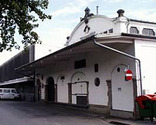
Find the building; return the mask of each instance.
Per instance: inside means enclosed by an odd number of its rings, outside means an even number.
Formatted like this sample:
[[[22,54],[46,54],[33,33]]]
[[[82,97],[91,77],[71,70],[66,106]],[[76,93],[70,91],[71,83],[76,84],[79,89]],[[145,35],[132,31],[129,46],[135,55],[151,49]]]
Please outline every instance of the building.
[[[33,72],[28,71],[22,72],[15,71],[15,69],[23,65],[34,61],[34,46],[32,46],[27,49],[28,50],[23,50],[0,66],[0,88],[16,88],[22,95],[22,100],[33,101],[34,99],[34,83]]]
[[[39,100],[58,103],[84,107],[94,111],[102,112],[109,115],[131,118],[135,117],[136,111],[135,100],[136,96],[142,94],[143,90],[148,90],[152,93],[156,90],[155,79],[154,81],[155,76],[154,72],[156,69],[155,65],[156,61],[153,57],[156,53],[156,38],[155,34],[156,30],[156,23],[130,19],[124,16],[124,10],[121,9],[117,11],[118,15],[116,18],[109,18],[105,16],[91,14],[89,8],[86,8],[84,18],[82,18],[69,37],[67,37],[66,47],[31,63],[22,66],[17,69],[17,71],[21,71],[29,70],[35,72],[36,99]],[[132,72],[132,79],[126,80],[126,75],[131,77],[131,74],[125,74],[130,69]]]

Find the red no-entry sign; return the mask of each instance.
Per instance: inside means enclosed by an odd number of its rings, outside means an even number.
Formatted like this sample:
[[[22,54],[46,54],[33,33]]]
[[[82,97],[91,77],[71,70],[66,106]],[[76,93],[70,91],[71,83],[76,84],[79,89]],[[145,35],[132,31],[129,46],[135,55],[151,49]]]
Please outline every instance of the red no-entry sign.
[[[125,73],[125,80],[127,81],[132,80],[132,71],[129,69],[127,69]]]

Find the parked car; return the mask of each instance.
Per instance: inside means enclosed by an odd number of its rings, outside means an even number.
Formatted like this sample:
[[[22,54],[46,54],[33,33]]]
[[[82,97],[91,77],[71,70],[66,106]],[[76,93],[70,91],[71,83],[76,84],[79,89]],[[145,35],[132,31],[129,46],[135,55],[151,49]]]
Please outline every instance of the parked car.
[[[21,99],[21,95],[17,92],[15,88],[0,88],[0,99],[9,99],[20,100]]]

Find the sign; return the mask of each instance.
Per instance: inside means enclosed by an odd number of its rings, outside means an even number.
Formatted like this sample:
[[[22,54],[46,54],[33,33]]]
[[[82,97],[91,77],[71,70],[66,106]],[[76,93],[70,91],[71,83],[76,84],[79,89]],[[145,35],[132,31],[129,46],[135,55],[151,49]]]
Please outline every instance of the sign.
[[[125,72],[125,80],[127,81],[132,80],[132,71],[129,69],[128,68]]]

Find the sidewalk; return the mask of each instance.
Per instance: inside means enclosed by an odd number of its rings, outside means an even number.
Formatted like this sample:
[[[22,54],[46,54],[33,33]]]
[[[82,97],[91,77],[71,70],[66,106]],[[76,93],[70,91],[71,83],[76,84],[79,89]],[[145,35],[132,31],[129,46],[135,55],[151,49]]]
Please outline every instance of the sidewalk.
[[[95,113],[91,114],[93,113],[89,114],[90,115],[93,117],[99,118],[103,120],[108,123],[109,123],[113,125],[156,125],[156,118],[153,118],[154,121],[152,122],[151,123],[150,119],[146,119],[142,120],[136,119],[137,120],[133,119],[135,120],[131,119],[127,119],[115,117],[110,117],[112,116],[108,117],[107,117],[101,114],[95,114],[97,113],[93,114]]]
[[[153,122],[152,123],[149,119],[141,120],[132,120],[117,118],[107,118],[109,119],[105,119],[105,121],[112,124],[113,125],[156,125],[156,120],[155,118]]]
[[[156,119],[155,117],[153,122],[150,121],[150,119],[139,120],[138,118],[138,120],[128,119],[113,117],[109,116],[111,117],[108,117],[100,113],[91,112],[84,109],[84,110],[80,108],[78,108],[67,106],[58,105],[54,104],[55,105],[58,107],[67,108],[65,109],[74,110],[86,114],[94,118],[98,118],[104,121],[113,125],[156,125]]]

